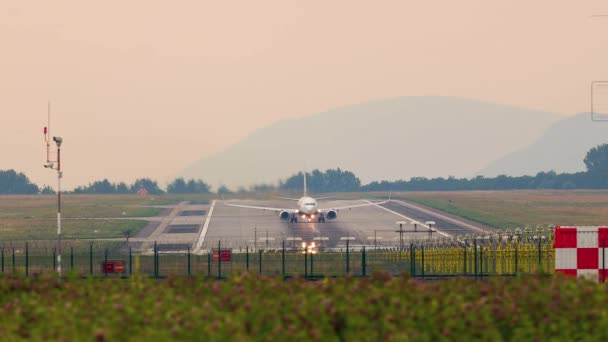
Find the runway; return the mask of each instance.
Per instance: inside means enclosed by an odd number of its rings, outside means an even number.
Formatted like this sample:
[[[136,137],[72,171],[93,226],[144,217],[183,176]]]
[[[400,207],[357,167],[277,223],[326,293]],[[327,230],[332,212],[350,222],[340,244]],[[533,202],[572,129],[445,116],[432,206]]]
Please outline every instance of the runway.
[[[222,247],[242,250],[246,247],[256,249],[280,249],[285,242],[286,248],[298,248],[304,243],[309,244],[314,242],[319,249],[344,249],[348,240],[351,247],[367,246],[372,247],[399,247],[414,241],[451,237],[461,233],[477,234],[485,228],[470,222],[460,222],[457,218],[444,216],[440,213],[427,211],[421,208],[409,207],[403,202],[392,201],[380,207],[374,206],[356,208],[338,211],[338,218],[324,223],[312,222],[289,223],[289,221],[280,219],[277,212],[227,206],[224,202],[218,201],[202,244],[201,249],[216,248],[220,242]],[[264,201],[254,200],[233,201],[238,204],[291,209],[295,207],[295,202],[279,200]],[[318,204],[322,209],[367,203],[362,201],[322,201]],[[437,222],[431,233],[424,222],[430,220]],[[401,233],[398,222],[402,222]],[[416,222],[416,228],[412,222]]]
[[[289,249],[302,248],[302,244],[311,245],[313,241],[317,250],[337,250],[344,249],[348,243],[350,247],[357,248],[364,246],[371,248],[400,248],[414,241],[454,237],[465,234],[478,234],[491,228],[455,216],[407,202],[399,201],[391,201],[387,204],[340,210],[337,218],[323,223],[307,222],[290,223],[280,219],[277,212],[227,206],[224,201],[216,200],[206,204],[191,204],[184,201],[167,211],[165,216],[156,218],[131,241],[139,243],[142,252],[150,252],[155,241],[161,252],[184,252],[189,248],[194,253],[204,253],[219,246],[232,249],[236,252],[243,251],[247,248],[251,250],[278,250],[284,246]],[[295,208],[295,202],[284,200],[241,200],[232,202],[247,205],[291,209]],[[320,209],[328,209],[371,202],[360,200],[333,200],[319,202]],[[435,221],[431,232],[425,221]]]

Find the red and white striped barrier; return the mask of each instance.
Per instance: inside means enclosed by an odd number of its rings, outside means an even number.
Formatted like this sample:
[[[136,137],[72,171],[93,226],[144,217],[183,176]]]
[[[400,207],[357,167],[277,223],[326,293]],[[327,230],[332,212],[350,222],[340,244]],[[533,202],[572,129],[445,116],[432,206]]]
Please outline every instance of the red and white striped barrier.
[[[590,280],[602,282],[607,278],[608,274],[605,269],[608,268],[608,227],[588,226],[582,226],[580,227],[556,227],[554,247],[555,251],[555,272],[571,276],[586,278]]]

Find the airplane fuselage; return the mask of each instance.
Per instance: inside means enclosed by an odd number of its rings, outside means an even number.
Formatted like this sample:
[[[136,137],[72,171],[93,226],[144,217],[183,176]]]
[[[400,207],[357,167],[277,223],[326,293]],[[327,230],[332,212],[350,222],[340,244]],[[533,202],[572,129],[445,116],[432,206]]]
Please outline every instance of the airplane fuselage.
[[[305,197],[301,197],[298,201],[298,214],[303,215],[309,216],[317,214],[319,211],[317,202],[314,198],[307,196],[303,196]]]

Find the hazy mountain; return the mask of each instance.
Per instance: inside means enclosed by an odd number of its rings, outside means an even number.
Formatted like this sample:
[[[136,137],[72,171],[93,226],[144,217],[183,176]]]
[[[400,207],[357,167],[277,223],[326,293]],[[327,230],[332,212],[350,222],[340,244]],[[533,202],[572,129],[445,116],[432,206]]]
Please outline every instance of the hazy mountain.
[[[301,119],[281,121],[256,131],[245,139],[214,156],[197,161],[181,172],[178,176],[201,178],[217,187],[220,183],[233,187],[263,182],[275,182],[303,169],[339,167],[353,171],[365,182],[382,179],[389,180],[409,178],[415,176],[433,177],[438,176],[472,176],[491,161],[527,146],[560,117],[554,114],[451,97],[401,97],[345,107]]]
[[[491,163],[480,171],[479,174],[491,176],[500,174],[517,175],[533,175],[540,171],[548,171],[553,170],[559,173],[565,172],[569,173],[586,170],[583,160],[587,152],[591,147],[608,142],[608,122],[592,121],[589,113],[580,113],[575,116],[564,119],[554,124],[535,142],[528,146],[513,152]]]

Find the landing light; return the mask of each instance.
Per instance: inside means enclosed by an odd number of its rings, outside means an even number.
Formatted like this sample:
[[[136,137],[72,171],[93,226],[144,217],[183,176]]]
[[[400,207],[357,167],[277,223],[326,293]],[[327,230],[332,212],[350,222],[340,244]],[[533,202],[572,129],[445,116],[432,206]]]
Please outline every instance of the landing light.
[[[305,242],[303,242],[302,245],[302,253],[304,254],[308,253],[309,254],[316,254],[317,252],[317,247],[315,243],[316,242],[312,242],[307,246]]]

